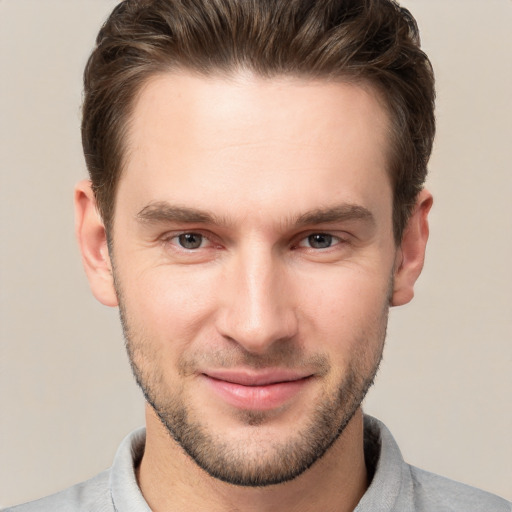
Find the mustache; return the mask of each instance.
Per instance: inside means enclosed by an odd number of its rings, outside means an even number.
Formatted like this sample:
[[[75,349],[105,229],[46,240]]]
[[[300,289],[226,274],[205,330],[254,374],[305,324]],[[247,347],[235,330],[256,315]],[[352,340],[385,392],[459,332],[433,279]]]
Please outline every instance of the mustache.
[[[199,350],[184,354],[180,358],[178,362],[178,369],[181,376],[189,376],[195,374],[198,370],[207,368],[212,369],[245,368],[255,370],[269,368],[277,368],[293,370],[307,370],[321,376],[325,375],[329,372],[331,365],[329,357],[324,353],[306,354],[299,346],[292,346],[288,343],[272,345],[266,353],[258,354],[246,351],[243,347],[236,345],[207,351],[203,348]]]

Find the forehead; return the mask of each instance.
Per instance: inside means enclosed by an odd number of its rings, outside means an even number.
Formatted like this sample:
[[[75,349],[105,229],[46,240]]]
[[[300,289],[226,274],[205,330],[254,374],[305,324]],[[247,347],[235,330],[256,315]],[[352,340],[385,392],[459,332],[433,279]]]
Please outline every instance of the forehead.
[[[161,200],[212,209],[238,208],[240,214],[286,204],[286,208],[311,209],[332,202],[359,203],[375,193],[391,192],[387,173],[388,117],[377,94],[371,87],[339,82],[286,77],[264,78],[247,73],[228,78],[217,76],[204,77],[183,72],[154,76],[142,88],[135,103],[129,127],[126,160],[118,191],[118,201],[144,206],[148,202]]]
[[[183,71],[160,74],[152,77],[142,86],[136,99],[131,119],[129,134],[129,147],[137,143],[137,135],[148,129],[156,131],[162,128],[167,132],[172,129],[176,141],[186,138],[189,143],[191,137],[198,142],[209,143],[216,149],[222,134],[228,133],[232,143],[254,141],[258,138],[269,139],[282,136],[283,127],[301,143],[306,135],[314,143],[323,142],[327,147],[332,141],[341,142],[340,135],[348,143],[350,137],[370,119],[378,130],[387,131],[388,119],[381,96],[376,88],[366,83],[357,84],[332,80],[316,80],[285,75],[267,78],[248,72],[228,76],[212,75],[205,76]],[[312,123],[305,132],[300,121],[309,117]],[[356,129],[348,131],[346,120]]]

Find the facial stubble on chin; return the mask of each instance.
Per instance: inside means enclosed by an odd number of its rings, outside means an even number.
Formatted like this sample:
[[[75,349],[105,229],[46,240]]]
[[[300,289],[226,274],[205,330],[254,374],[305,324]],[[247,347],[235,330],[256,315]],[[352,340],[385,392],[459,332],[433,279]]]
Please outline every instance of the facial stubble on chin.
[[[258,440],[258,432],[264,430],[270,416],[268,412],[239,410],[237,416],[239,423],[248,427],[247,439],[229,441],[211,429],[190,411],[181,390],[166,388],[164,376],[158,369],[159,356],[149,341],[133,332],[120,289],[117,285],[120,314],[127,351],[134,376],[146,399],[172,438],[196,464],[212,477],[234,485],[258,487],[279,484],[293,479],[302,474],[322,457],[343,432],[359,407],[373,382],[381,360],[386,330],[388,308],[386,304],[373,336],[378,336],[381,349],[375,354],[368,368],[364,365],[368,358],[366,338],[359,340],[358,347],[360,354],[353,358],[337,388],[315,406],[304,426],[298,430],[292,426],[293,434],[285,441],[280,443],[267,438],[255,449],[249,451],[247,447]],[[268,366],[283,366],[291,368],[306,364],[317,368],[317,374],[327,374],[330,370],[330,361],[325,355],[318,355],[305,362],[299,348],[292,346],[290,342],[275,345],[271,354],[259,356],[240,350],[236,353],[211,355],[212,360],[219,366],[228,367],[234,362],[256,368]],[[181,360],[177,365],[181,376],[189,375],[193,371],[194,360]]]

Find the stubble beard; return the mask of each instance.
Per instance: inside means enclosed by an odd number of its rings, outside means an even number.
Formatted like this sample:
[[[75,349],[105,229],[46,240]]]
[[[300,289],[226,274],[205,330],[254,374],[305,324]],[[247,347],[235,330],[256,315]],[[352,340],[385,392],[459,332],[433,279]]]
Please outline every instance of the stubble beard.
[[[146,399],[176,443],[210,476],[234,485],[257,487],[279,484],[296,478],[317,462],[340,436],[360,406],[376,375],[381,360],[387,322],[387,305],[374,335],[379,337],[378,344],[381,348],[368,366],[368,354],[364,352],[368,344],[373,347],[376,340],[359,340],[360,354],[353,358],[337,388],[316,404],[307,421],[299,430],[292,424],[290,437],[284,441],[278,441],[267,438],[258,438],[258,434],[269,419],[269,414],[264,411],[239,411],[238,422],[249,427],[247,439],[229,440],[208,428],[207,424],[196,417],[200,412],[191,411],[181,391],[167,387],[162,371],[158,369],[158,354],[143,336],[136,336],[131,328],[122,297],[119,293],[120,314],[127,351],[134,376]],[[267,360],[258,363],[257,356],[249,355],[246,362],[255,367],[270,366]],[[284,356],[294,350],[287,347],[277,358],[281,363]],[[325,358],[320,364],[327,373],[329,363]],[[185,364],[180,371],[186,372]]]

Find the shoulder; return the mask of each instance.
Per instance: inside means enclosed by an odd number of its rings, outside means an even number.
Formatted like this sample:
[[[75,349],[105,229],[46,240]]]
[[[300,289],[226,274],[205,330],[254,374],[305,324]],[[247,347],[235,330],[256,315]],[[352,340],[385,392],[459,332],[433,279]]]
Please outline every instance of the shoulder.
[[[371,480],[370,486],[358,505],[357,512],[370,511],[399,512],[512,512],[512,504],[502,498],[478,489],[420,469],[405,462],[398,446],[392,435],[382,422],[365,415],[365,457]]]
[[[138,488],[134,469],[141,460],[145,444],[145,429],[141,428],[134,431],[124,438],[117,451],[111,468],[86,481],[47,497],[24,504],[5,509],[1,512],[115,512],[115,510],[137,510],[147,512],[151,512]]]
[[[110,490],[109,482],[110,476],[110,469],[99,474],[93,478],[84,482],[75,485],[58,493],[24,504],[4,509],[3,512],[78,512],[114,512]]]
[[[512,504],[504,499],[487,492],[420,469],[409,465],[412,480],[414,499],[417,510],[437,512],[512,512]]]

